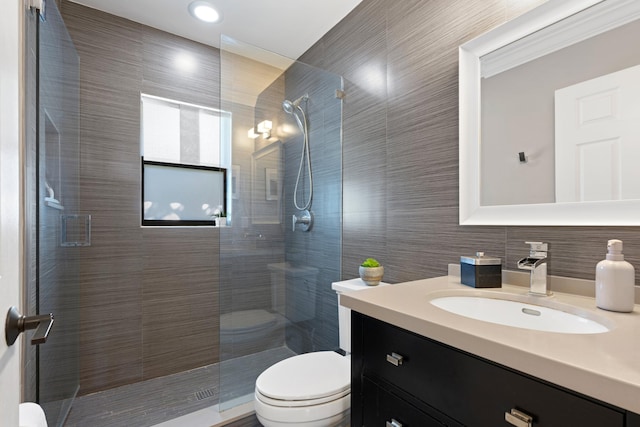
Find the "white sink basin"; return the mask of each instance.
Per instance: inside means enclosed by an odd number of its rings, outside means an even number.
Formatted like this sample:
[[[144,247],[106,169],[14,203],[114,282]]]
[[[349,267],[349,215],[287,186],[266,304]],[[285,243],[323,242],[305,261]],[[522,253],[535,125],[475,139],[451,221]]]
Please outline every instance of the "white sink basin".
[[[430,300],[431,304],[449,312],[462,316],[492,323],[520,328],[568,334],[594,334],[608,332],[609,328],[601,323],[583,316],[558,309],[507,299],[499,299],[480,296],[444,296]]]

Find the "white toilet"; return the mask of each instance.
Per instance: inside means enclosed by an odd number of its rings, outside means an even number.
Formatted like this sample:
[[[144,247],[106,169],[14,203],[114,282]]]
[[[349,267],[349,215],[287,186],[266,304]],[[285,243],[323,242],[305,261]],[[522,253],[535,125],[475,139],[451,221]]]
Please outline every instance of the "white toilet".
[[[266,427],[294,426],[323,427],[348,426],[350,414],[350,386],[351,380],[350,365],[351,333],[350,310],[339,305],[339,325],[340,347],[347,355],[343,356],[333,351],[324,351],[302,354],[281,361],[266,369],[256,380],[254,404],[257,418]],[[332,289],[338,293],[338,303],[342,292],[369,288],[360,278],[332,283]]]
[[[47,427],[47,422],[45,414],[41,406],[35,403],[31,402],[27,402],[19,404],[19,427]]]
[[[222,360],[227,360],[255,353],[256,348],[267,349],[284,346],[286,321],[299,322],[315,318],[315,300],[318,269],[311,267],[296,267],[288,263],[266,264],[271,276],[271,307],[238,310],[222,314],[220,318],[220,348]],[[287,308],[284,302],[286,298],[291,298],[302,303],[293,308]],[[287,292],[287,283],[295,283],[291,290]]]

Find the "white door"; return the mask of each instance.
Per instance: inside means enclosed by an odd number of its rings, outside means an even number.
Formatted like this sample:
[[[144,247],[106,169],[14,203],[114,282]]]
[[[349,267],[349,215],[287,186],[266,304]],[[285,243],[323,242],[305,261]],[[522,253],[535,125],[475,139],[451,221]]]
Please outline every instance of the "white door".
[[[626,69],[555,91],[555,144],[556,202],[567,202],[630,199],[640,199],[640,186],[636,185],[640,178],[640,94],[640,65]]]
[[[8,310],[13,305],[20,307],[21,256],[22,246],[20,231],[21,224],[20,209],[21,204],[20,189],[21,176],[20,139],[20,97],[22,81],[20,74],[20,29],[22,0],[2,1],[0,8],[0,321],[2,333],[0,337],[0,426],[18,426],[18,408],[20,396],[20,356],[21,338],[11,347],[7,346],[4,336],[5,317]]]

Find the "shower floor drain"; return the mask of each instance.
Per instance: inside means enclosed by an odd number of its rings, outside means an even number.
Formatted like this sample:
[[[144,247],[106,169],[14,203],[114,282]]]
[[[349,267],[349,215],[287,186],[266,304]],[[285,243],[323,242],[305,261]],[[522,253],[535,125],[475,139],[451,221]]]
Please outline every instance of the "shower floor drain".
[[[206,390],[199,391],[195,393],[197,400],[203,400],[209,398],[211,398],[215,396],[215,390],[213,389],[204,389]]]

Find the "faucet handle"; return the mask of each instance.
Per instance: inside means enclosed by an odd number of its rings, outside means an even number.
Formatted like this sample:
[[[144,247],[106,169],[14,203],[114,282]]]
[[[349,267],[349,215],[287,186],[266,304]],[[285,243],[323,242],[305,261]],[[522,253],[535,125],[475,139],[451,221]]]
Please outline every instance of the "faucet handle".
[[[538,242],[526,241],[525,243],[529,245],[530,245],[530,257],[545,257],[547,256],[548,248],[548,243]]]

